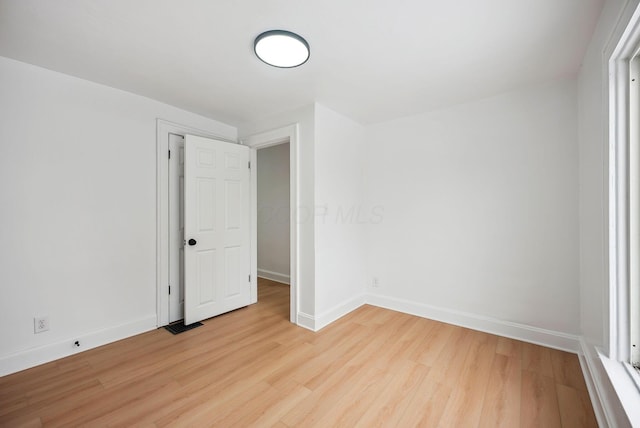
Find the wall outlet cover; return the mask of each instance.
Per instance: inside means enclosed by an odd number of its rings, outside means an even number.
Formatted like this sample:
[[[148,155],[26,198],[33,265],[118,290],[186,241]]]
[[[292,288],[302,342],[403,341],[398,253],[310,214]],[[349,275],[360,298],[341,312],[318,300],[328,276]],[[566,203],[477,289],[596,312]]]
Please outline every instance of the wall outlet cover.
[[[48,316],[43,316],[45,317],[35,317],[34,320],[34,333],[39,333],[50,330],[49,329],[49,320]]]

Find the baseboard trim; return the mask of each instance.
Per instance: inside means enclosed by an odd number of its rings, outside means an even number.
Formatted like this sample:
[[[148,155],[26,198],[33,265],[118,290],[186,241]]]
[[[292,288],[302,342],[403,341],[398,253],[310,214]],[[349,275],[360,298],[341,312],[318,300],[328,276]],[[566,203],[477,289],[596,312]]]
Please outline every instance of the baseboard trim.
[[[316,317],[302,312],[298,312],[297,323],[299,326],[310,330],[316,332],[358,308],[366,303],[366,294],[361,294],[326,311]]]
[[[299,326],[315,332],[316,331],[315,327],[316,323],[314,317],[308,314],[302,312],[298,312],[297,317],[297,325]]]
[[[603,394],[594,374],[596,369],[593,365],[593,358],[588,346],[583,338],[580,338],[581,351],[578,355],[583,375],[599,427],[610,427],[611,425],[610,417],[604,407],[604,403]]]
[[[459,311],[452,310],[376,294],[367,294],[366,303],[376,306],[468,328],[515,339],[577,354],[580,349],[579,336],[540,328]]]
[[[366,303],[366,294],[361,294],[341,304],[337,305],[329,310],[322,313],[316,319],[315,327],[316,327],[315,331],[318,331],[342,317],[355,310]]]
[[[262,269],[258,268],[257,271],[257,276],[270,280],[290,285],[290,275],[280,273]]]
[[[0,376],[4,376],[75,354],[155,329],[158,316],[154,315],[128,323],[68,338],[54,343],[33,348],[0,357]],[[74,346],[74,341],[79,341],[80,348]]]

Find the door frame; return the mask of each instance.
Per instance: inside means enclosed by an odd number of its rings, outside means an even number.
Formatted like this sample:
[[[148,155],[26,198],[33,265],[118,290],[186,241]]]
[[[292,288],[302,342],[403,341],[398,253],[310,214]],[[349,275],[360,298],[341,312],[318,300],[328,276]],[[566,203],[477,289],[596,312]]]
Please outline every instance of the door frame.
[[[252,166],[257,165],[257,150],[289,142],[290,156],[289,163],[290,173],[290,321],[298,326],[297,316],[299,304],[298,274],[299,270],[298,262],[299,258],[298,249],[299,226],[298,211],[299,190],[298,147],[299,136],[298,123],[287,126],[251,135],[242,139],[241,143],[251,148],[251,160],[252,170],[257,170]],[[252,292],[251,303],[257,302],[257,173],[251,173],[251,222],[252,226],[251,235],[251,288]]]
[[[189,134],[223,141],[238,144],[238,142],[210,132],[160,119],[156,119],[156,240],[156,294],[157,328],[169,324],[169,296],[168,292],[169,282],[169,166],[168,158],[169,142],[169,135],[174,134],[182,136]],[[252,293],[255,285],[252,283]],[[250,264],[253,265],[253,259]]]

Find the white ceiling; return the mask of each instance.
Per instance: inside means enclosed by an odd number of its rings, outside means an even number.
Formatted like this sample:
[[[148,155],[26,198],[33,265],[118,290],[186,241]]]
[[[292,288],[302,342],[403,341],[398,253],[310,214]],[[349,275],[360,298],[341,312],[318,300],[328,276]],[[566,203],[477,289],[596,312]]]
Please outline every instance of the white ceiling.
[[[0,0],[0,55],[136,93],[235,125],[258,117],[295,108],[316,101],[365,124],[416,113],[506,91],[516,87],[576,74],[604,0],[160,0]],[[297,69],[272,69],[253,56],[253,39],[268,28],[294,31],[306,38],[311,47],[311,59]]]

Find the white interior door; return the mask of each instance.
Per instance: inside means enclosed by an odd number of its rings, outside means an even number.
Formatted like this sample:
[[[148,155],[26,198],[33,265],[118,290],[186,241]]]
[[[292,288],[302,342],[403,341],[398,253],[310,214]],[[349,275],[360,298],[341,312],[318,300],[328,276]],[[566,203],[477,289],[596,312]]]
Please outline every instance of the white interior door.
[[[184,221],[186,243],[184,252],[185,308],[184,321],[186,325],[248,305],[250,301],[250,190],[249,149],[245,146],[190,135],[186,135],[184,173],[185,180]]]
[[[169,160],[169,247],[169,258],[169,323],[183,319],[184,315],[184,137],[176,134],[169,134],[169,149],[171,154]]]

